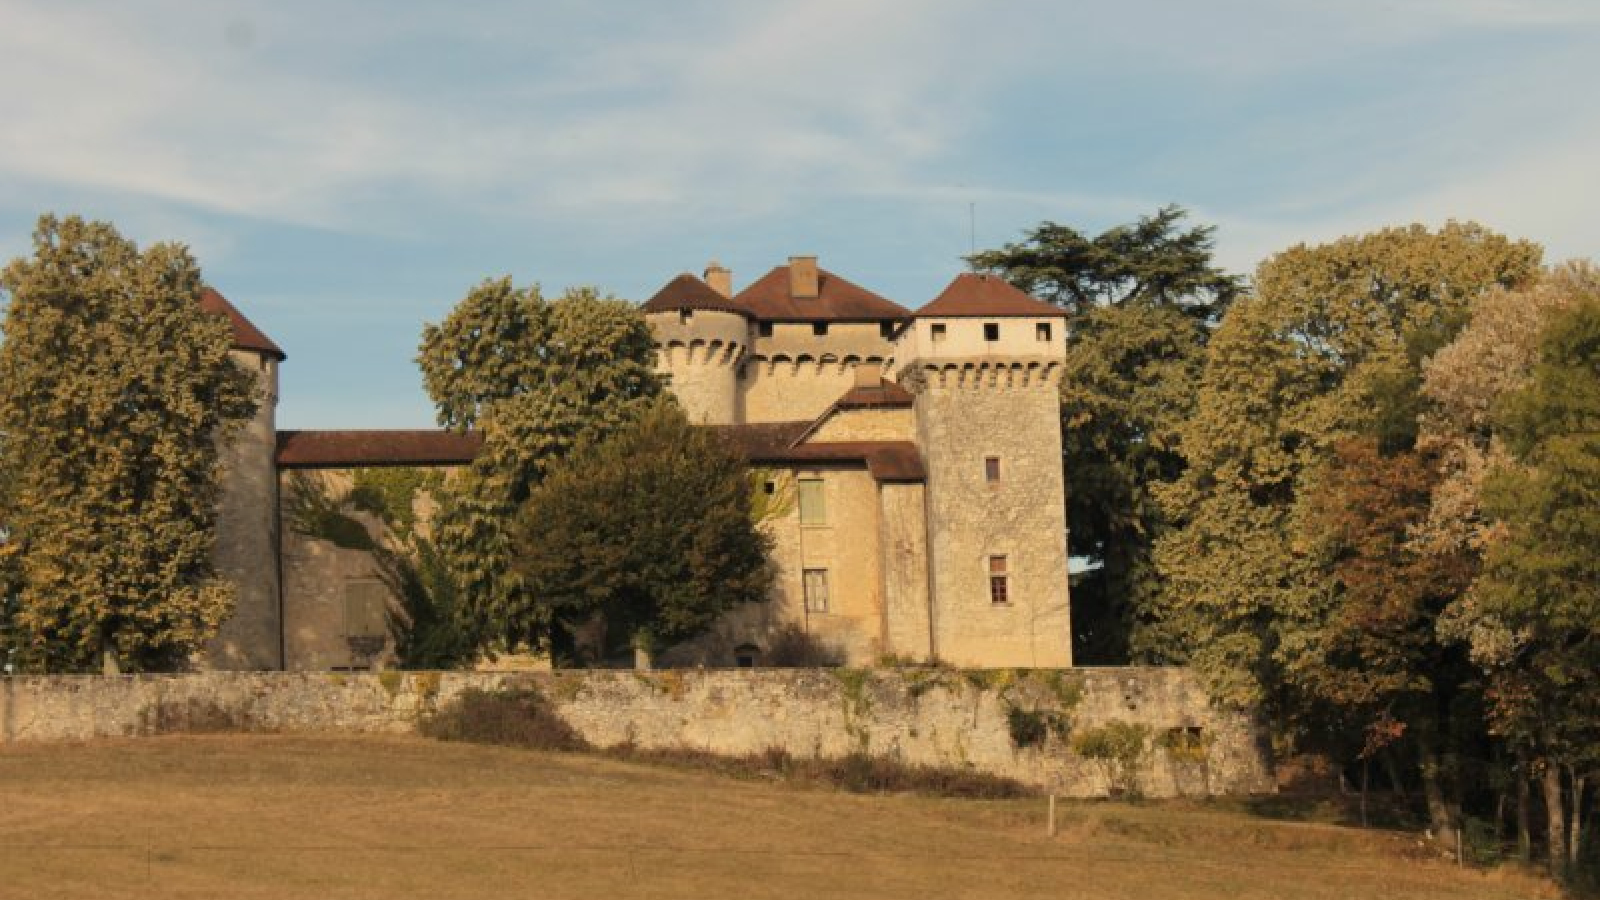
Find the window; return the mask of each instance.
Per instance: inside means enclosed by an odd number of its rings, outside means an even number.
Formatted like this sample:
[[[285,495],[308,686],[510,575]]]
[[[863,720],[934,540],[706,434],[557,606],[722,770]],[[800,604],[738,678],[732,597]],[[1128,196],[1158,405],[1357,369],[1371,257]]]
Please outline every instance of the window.
[[[774,496],[776,493],[776,481],[771,479],[766,479],[763,485],[763,491],[766,496]]]
[[[342,602],[342,610],[344,641],[349,650],[349,670],[369,670],[388,644],[387,600],[389,591],[381,581],[367,579],[345,581]]]
[[[735,657],[737,668],[754,668],[760,652],[760,648],[752,644],[746,643],[735,648]]]
[[[828,569],[803,569],[803,587],[807,612],[826,613],[829,609],[829,590]]]
[[[983,324],[984,335],[984,339],[991,342],[999,340],[1000,334],[1000,324],[991,322]]]
[[[1052,328],[1050,323],[1036,323],[1036,337],[1038,341],[1047,342],[1052,339]]]
[[[940,342],[946,339],[946,325],[943,323],[935,323],[931,325],[931,340],[934,342]]]
[[[1005,605],[1009,603],[1007,557],[1003,555],[991,555],[988,560],[989,586],[991,603],[995,605]]]
[[[802,525],[823,525],[827,522],[824,482],[819,478],[799,479],[798,492],[800,519]]]
[[[1000,458],[996,456],[987,456],[984,461],[985,481],[991,485],[998,484],[1001,480],[1001,467]]]
[[[758,325],[758,335],[761,337],[771,337],[773,334],[773,323],[769,322],[760,322]]]
[[[343,610],[343,628],[346,637],[388,637],[388,627],[386,614],[388,590],[380,580],[351,580],[344,583]]]
[[[693,314],[692,310],[684,309],[679,311],[680,324],[688,324],[692,319]]]
[[[896,329],[896,323],[891,321],[880,322],[880,338],[887,340],[893,339]]]
[[[826,336],[828,333],[828,323],[824,322],[815,322],[812,326],[814,336]]]

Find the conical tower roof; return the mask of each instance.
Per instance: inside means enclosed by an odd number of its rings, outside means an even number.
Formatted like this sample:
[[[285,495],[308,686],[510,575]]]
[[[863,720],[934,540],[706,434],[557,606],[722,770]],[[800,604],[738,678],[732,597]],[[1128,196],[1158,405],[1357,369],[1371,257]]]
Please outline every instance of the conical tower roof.
[[[229,301],[213,288],[207,287],[201,291],[200,306],[205,312],[227,316],[232,330],[232,348],[256,352],[275,357],[279,361],[286,359],[286,355],[276,344],[251,322]]]

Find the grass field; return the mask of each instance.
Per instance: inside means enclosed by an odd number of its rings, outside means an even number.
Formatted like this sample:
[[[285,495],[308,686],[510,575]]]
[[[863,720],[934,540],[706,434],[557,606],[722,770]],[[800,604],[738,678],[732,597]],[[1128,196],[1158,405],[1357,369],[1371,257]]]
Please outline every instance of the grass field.
[[[187,737],[0,748],[0,898],[465,898],[469,897],[678,898],[1070,898],[1212,900],[1262,898],[1554,898],[1546,883],[1513,871],[1478,872],[1423,858],[1409,836],[1256,818],[1236,809],[1184,804],[1066,804],[1059,813],[1059,834],[1045,837],[1043,801],[984,801],[858,796],[761,784],[593,758],[396,738]]]

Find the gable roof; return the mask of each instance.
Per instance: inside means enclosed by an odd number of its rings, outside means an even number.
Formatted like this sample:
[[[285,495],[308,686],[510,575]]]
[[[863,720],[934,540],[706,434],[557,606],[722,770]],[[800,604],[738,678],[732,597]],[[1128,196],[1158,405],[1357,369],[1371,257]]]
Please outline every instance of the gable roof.
[[[462,433],[443,430],[353,430],[307,431],[289,430],[276,432],[276,462],[279,468],[319,468],[400,466],[407,465],[463,465],[471,462],[482,448],[483,438],[479,432]]]
[[[779,265],[735,295],[733,301],[757,319],[775,321],[898,321],[910,318],[910,311],[896,303],[852,283],[824,269],[818,269],[818,297],[797,300],[791,296],[789,265]]]
[[[898,383],[882,380],[876,386],[854,386],[833,404],[836,409],[890,408],[907,408],[914,405],[914,396]]]
[[[939,317],[944,318],[977,317],[992,318],[1015,317],[1067,317],[1067,313],[1062,309],[1032,297],[996,275],[967,272],[957,275],[941,294],[917,312],[917,318]]]
[[[645,314],[686,310],[702,310],[732,312],[747,316],[751,315],[749,311],[731,299],[723,296],[699,278],[686,272],[673,278],[641,306]]]
[[[199,305],[203,311],[228,317],[232,331],[232,348],[262,353],[274,357],[280,361],[286,360],[286,354],[214,288],[204,287],[201,292]]]
[[[721,430],[750,463],[794,464],[799,463],[864,465],[875,480],[882,482],[904,483],[925,481],[926,475],[921,456],[915,444],[910,441],[870,441],[815,443],[800,443],[815,423],[805,421],[722,426]]]

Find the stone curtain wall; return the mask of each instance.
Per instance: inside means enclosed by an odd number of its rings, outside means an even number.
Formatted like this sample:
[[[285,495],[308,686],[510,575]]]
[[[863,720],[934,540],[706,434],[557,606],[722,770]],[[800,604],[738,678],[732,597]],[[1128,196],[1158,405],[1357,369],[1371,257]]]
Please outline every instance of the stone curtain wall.
[[[1104,796],[1128,780],[1114,761],[1080,756],[1086,738],[1135,725],[1146,738],[1131,771],[1138,790],[1155,797],[1243,794],[1273,791],[1273,780],[1262,731],[1248,715],[1212,708],[1192,673],[1182,669],[1122,668],[1049,671],[905,669],[570,671],[540,673],[410,672],[350,673],[204,673],[168,676],[53,676],[0,679],[0,743],[213,731],[409,733],[424,714],[466,689],[531,688],[540,692],[577,731],[597,746],[629,742],[645,748],[688,748],[735,754],[780,747],[795,755],[840,755],[862,750],[915,763],[973,767],[1075,797]]]

